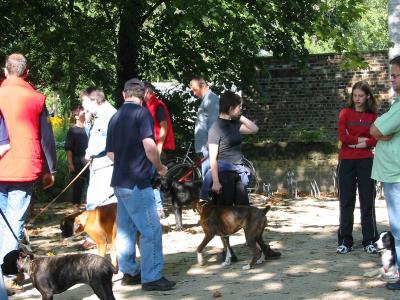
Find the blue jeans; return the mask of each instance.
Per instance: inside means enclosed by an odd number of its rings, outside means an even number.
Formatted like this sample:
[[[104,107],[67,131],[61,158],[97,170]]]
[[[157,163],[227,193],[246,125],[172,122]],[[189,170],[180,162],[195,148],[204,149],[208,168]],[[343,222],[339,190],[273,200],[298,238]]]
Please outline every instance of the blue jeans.
[[[116,239],[118,262],[120,271],[129,274],[133,276],[141,272],[141,282],[144,283],[159,280],[162,276],[163,263],[162,244],[162,236],[161,225],[157,213],[154,198],[154,193],[151,187],[140,189],[136,186],[132,189],[117,187],[113,188],[118,200],[117,209],[117,235]],[[136,236],[140,231],[140,247],[141,261],[140,268],[136,260]]]
[[[202,162],[201,167],[202,175],[203,181],[207,173],[210,168],[210,159],[208,158]],[[207,149],[206,147],[202,147],[201,153],[203,157],[208,157],[209,154]]]
[[[386,201],[389,220],[390,228],[395,241],[395,246],[396,250],[397,260],[398,269],[400,270],[400,183],[383,183],[384,194]]]
[[[6,289],[4,285],[2,270],[0,267],[0,299],[2,300],[6,300],[8,299],[8,295]]]
[[[159,190],[161,189],[154,188],[153,190],[155,201],[156,209],[159,210],[163,210],[163,193]]]
[[[0,183],[0,207],[5,215],[13,231],[18,238],[21,239],[23,226],[26,217],[32,194],[33,182],[27,183]],[[18,242],[13,235],[2,216],[0,216],[0,263],[2,263],[5,255],[11,251],[18,249]]]

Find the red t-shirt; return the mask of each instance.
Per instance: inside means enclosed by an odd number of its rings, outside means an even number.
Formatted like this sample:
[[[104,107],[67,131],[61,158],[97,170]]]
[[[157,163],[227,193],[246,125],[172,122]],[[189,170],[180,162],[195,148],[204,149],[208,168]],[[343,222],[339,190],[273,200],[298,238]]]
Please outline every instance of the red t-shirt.
[[[358,112],[350,108],[346,108],[341,110],[339,114],[338,131],[339,140],[341,141],[341,148],[339,154],[339,159],[356,159],[369,158],[373,157],[372,149],[377,143],[376,139],[371,136],[369,132],[370,130],[370,126],[373,124],[377,117],[376,113],[364,112]],[[358,143],[358,137],[365,137],[369,139],[366,142],[368,148],[351,148],[346,145],[354,145]]]

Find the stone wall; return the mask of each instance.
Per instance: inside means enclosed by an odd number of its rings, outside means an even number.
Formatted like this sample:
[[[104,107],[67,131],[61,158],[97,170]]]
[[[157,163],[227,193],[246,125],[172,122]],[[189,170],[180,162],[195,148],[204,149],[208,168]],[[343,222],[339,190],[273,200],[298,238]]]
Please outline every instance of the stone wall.
[[[363,55],[369,65],[369,69],[353,71],[342,71],[339,67],[344,58],[338,54],[310,55],[305,61],[304,67],[301,67],[294,62],[289,62],[273,58],[261,58],[255,67],[258,82],[261,89],[261,95],[257,98],[245,98],[244,107],[244,114],[255,120],[260,127],[258,138],[265,140],[282,141],[311,139],[310,134],[324,135],[326,140],[337,141],[337,116],[341,108],[345,107],[350,94],[352,85],[359,80],[366,80],[371,86],[377,98],[383,105],[381,111],[387,109],[390,85],[388,70],[388,58],[387,51],[368,53]]]

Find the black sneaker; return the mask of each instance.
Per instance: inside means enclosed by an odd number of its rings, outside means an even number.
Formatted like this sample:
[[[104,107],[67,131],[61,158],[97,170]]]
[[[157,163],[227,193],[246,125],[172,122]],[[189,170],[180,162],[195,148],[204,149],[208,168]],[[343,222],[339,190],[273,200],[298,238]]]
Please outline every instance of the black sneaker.
[[[162,277],[158,280],[142,284],[142,289],[148,291],[153,291],[151,290],[159,291],[163,291],[170,290],[177,284],[173,281],[170,281],[163,277]]]
[[[140,272],[133,276],[126,273],[124,274],[122,279],[121,281],[121,285],[123,286],[132,285],[136,285],[141,284],[141,276]]]

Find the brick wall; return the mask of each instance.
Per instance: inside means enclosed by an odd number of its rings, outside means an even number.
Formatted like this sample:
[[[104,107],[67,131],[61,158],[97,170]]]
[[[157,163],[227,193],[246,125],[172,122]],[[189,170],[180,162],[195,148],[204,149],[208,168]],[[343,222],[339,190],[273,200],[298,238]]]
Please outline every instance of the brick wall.
[[[364,58],[369,64],[369,69],[353,71],[341,71],[339,66],[343,59],[340,55],[329,54],[309,56],[305,61],[305,68],[299,67],[296,63],[284,61],[273,58],[261,58],[255,67],[258,82],[261,88],[261,95],[256,98],[246,97],[244,103],[244,114],[255,120],[260,127],[259,138],[276,141],[301,140],[305,130],[316,131],[322,128],[325,135],[334,142],[337,138],[337,118],[339,110],[344,107],[351,92],[352,85],[359,80],[366,80],[371,86],[378,100],[383,104],[381,110],[387,110],[390,84],[389,80],[387,51],[363,54]]]

